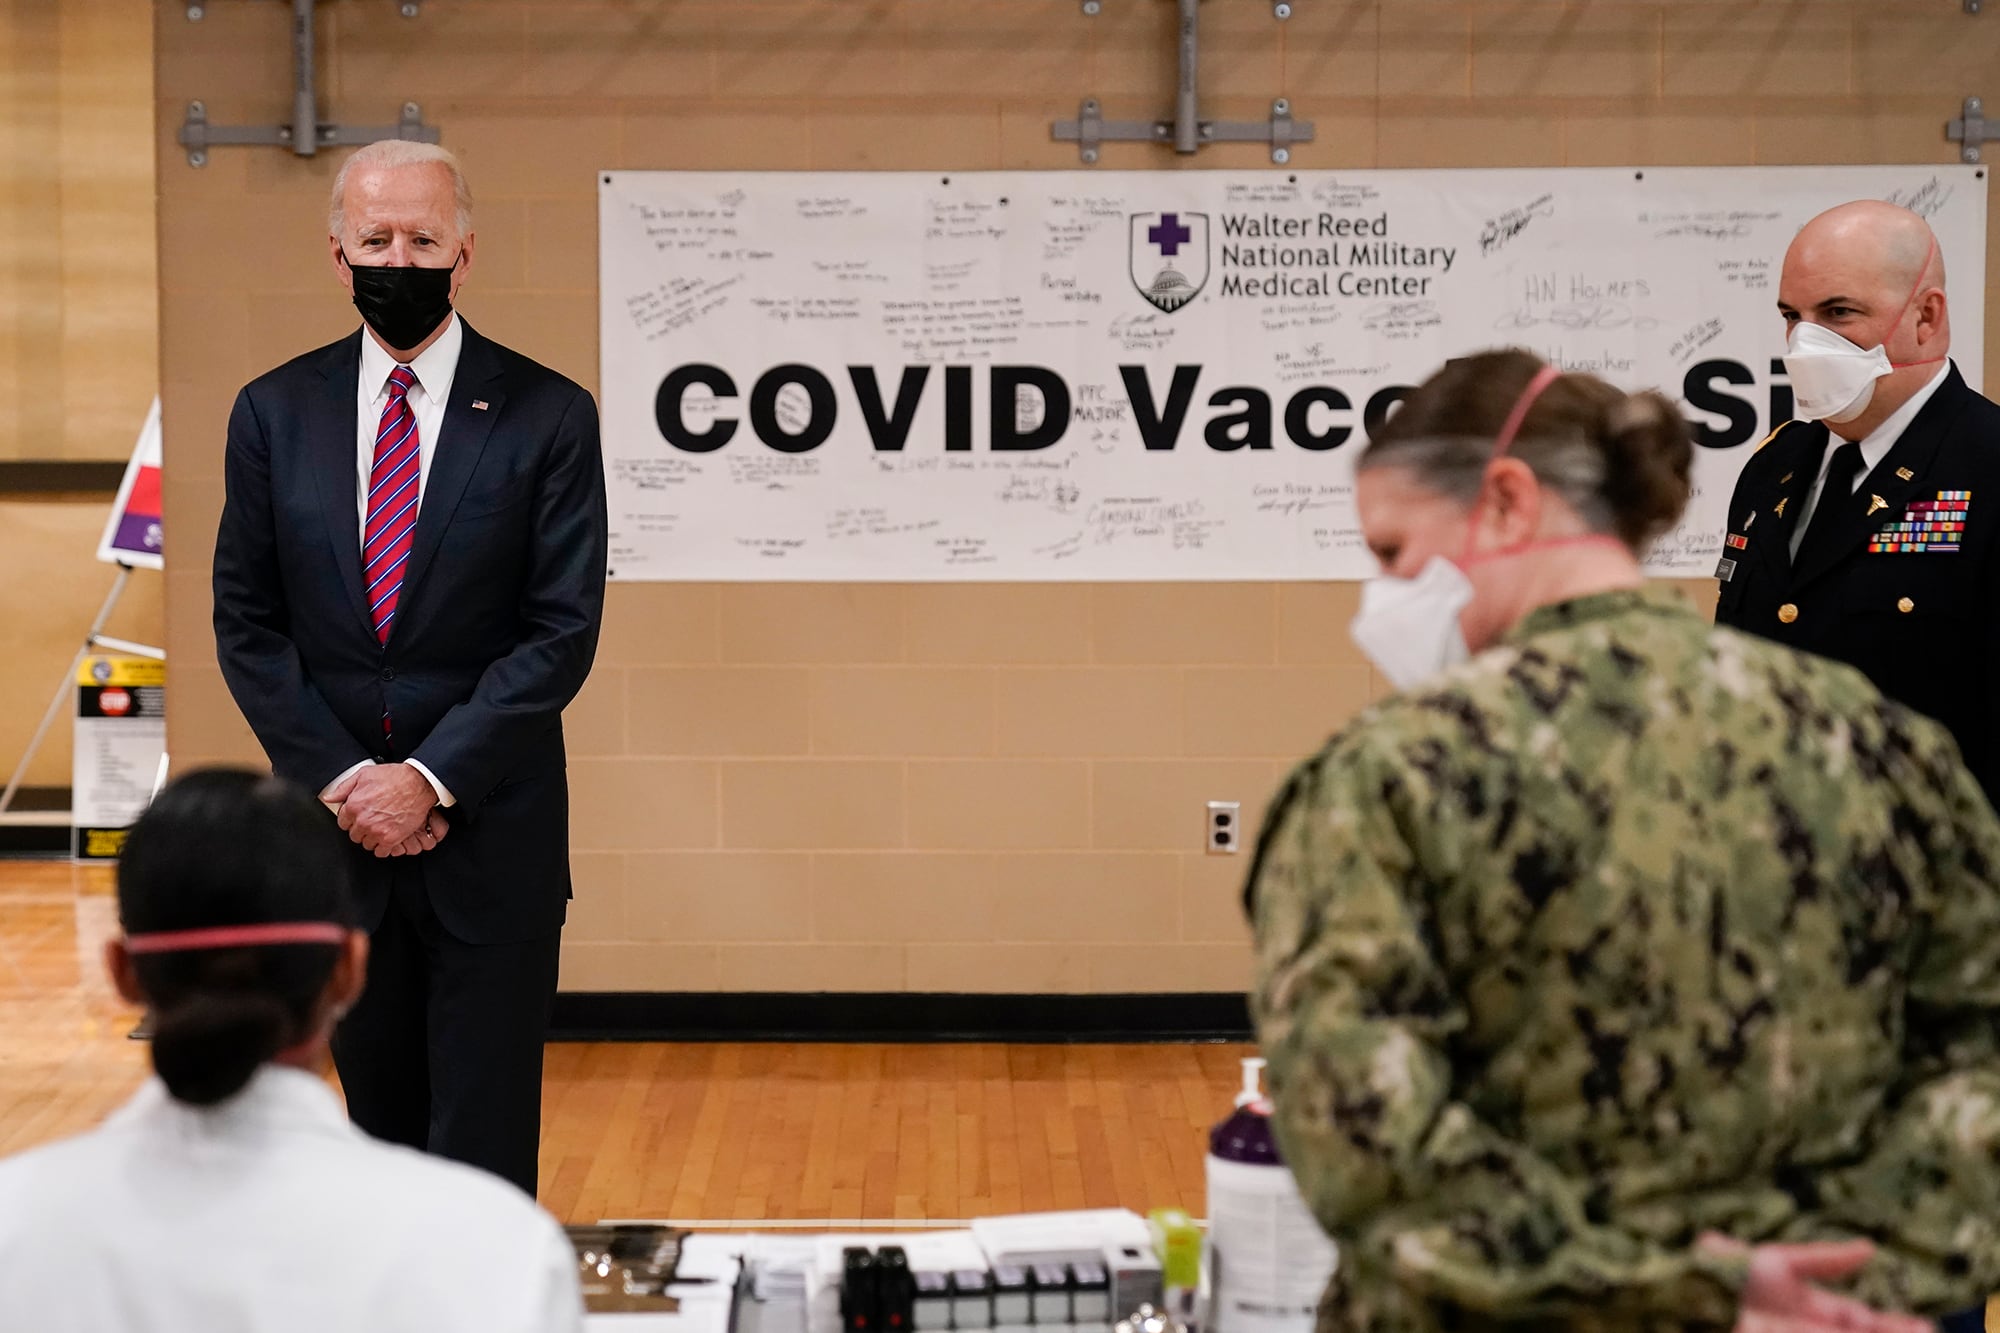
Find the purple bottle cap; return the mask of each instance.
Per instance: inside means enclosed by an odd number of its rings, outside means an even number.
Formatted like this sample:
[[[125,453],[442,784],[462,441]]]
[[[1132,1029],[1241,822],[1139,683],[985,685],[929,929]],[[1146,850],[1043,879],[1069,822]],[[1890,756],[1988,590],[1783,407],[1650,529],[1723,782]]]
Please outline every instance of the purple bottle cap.
[[[1237,1098],[1234,1112],[1213,1128],[1210,1135],[1210,1153],[1220,1160],[1250,1164],[1282,1166],[1270,1125],[1271,1105],[1261,1094],[1258,1080],[1266,1061],[1255,1057],[1243,1060],[1243,1090]]]
[[[1232,1114],[1213,1128],[1209,1140],[1211,1154],[1220,1160],[1261,1165],[1282,1165],[1271,1131],[1268,1111],[1261,1111],[1254,1105],[1237,1108]]]

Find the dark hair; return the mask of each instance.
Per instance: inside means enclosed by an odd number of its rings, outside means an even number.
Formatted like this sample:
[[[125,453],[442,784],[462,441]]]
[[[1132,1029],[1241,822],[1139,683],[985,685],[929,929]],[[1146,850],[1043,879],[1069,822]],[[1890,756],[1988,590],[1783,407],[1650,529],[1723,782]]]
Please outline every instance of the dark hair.
[[[322,921],[351,926],[355,920],[344,842],[322,805],[282,780],[244,770],[216,768],[194,772],[167,786],[131,830],[117,869],[120,918],[127,935],[273,922]],[[135,955],[132,962],[153,1014],[152,1060],[156,1070],[176,1100],[197,1105],[215,1104],[239,1092],[260,1065],[306,1036],[340,950],[332,944],[281,944]]]
[[[1677,523],[1690,497],[1691,429],[1672,402],[1654,391],[1629,394],[1592,375],[1567,372],[1546,387],[1531,406],[1508,452],[1529,466],[1540,482],[1561,494],[1593,530],[1615,535],[1637,553]],[[1372,439],[1357,461],[1357,471],[1384,466],[1409,467],[1426,487],[1469,504],[1478,493],[1498,435],[1521,395],[1546,364],[1525,350],[1511,349],[1451,360],[1404,401]]]

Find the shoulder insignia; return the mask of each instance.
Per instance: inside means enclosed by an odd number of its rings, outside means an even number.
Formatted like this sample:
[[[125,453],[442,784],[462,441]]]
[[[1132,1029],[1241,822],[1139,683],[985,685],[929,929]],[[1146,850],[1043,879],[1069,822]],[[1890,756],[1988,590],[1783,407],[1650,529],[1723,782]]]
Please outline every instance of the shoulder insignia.
[[[1796,420],[1789,420],[1780,424],[1761,441],[1753,453],[1760,451],[1774,440],[1786,429],[1791,425],[1798,424]]]

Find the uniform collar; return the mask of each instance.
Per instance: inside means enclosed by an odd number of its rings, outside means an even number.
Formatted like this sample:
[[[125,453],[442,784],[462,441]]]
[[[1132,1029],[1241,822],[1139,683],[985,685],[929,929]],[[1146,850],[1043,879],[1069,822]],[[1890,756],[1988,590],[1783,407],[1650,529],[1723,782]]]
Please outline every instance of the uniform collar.
[[[1948,378],[1953,367],[1947,357],[1929,382],[1858,443],[1864,460],[1863,476],[1870,474],[1876,469],[1922,410]],[[1822,464],[1822,474],[1829,464],[1833,451],[1830,447]],[[1835,439],[1843,439],[1836,428],[1828,427]]]
[[[446,401],[464,345],[464,325],[454,310],[448,317],[444,333],[409,364],[418,384],[433,403]],[[390,377],[398,363],[365,328],[360,334],[360,384],[371,402],[380,401]]]
[[[1526,615],[1499,640],[1504,645],[1518,645],[1543,634],[1621,618],[1636,614],[1646,614],[1693,618],[1694,613],[1679,593],[1668,587],[1650,585],[1637,589],[1621,589],[1579,597],[1539,607]]]
[[[175,1100],[158,1077],[150,1078],[125,1105],[106,1119],[106,1128],[138,1129],[187,1141],[236,1139],[251,1131],[279,1131],[348,1137],[355,1133],[336,1095],[323,1079],[301,1070],[267,1063],[259,1068],[240,1092],[214,1107],[194,1107]]]

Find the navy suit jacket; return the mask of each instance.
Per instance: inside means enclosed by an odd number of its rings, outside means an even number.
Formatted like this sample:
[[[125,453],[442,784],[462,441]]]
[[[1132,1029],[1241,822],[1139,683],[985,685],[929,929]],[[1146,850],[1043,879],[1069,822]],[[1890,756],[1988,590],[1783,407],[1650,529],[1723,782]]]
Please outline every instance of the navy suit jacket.
[[[314,792],[363,759],[422,761],[454,795],[449,836],[413,861],[441,924],[469,944],[495,944],[535,938],[560,929],[570,891],[566,765],[560,714],[588,676],[599,635],[607,557],[606,499],[597,414],[591,396],[572,381],[477,334],[469,325],[424,489],[391,637],[378,643],[363,595],[357,491],[357,389],[361,331],[278,367],[241,390],[228,423],[225,501],[213,563],[214,621],[221,672],[278,774]],[[364,924],[373,930],[388,905],[391,865],[356,847],[353,868]]]
[[[1944,724],[1991,800],[2000,796],[2000,408],[1969,387],[1955,367],[1852,497],[1820,497],[1831,539],[1804,547],[1796,565],[1788,552],[1792,531],[1829,446],[1830,430],[1821,422],[1794,422],[1780,428],[1745,465],[1732,497],[1728,531],[1738,545],[1725,550],[1717,623],[1854,665],[1886,695]],[[1943,550],[1873,550],[1900,535],[1888,530],[1909,519],[1911,504],[1937,500],[1941,493],[1970,492],[1964,531]],[[1815,511],[1808,532],[1823,521]]]

